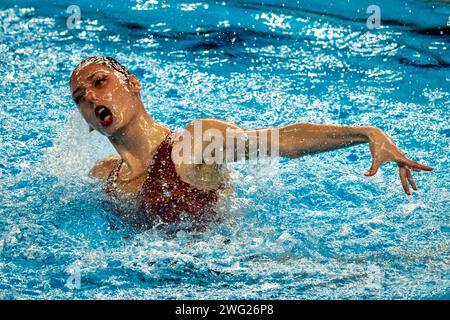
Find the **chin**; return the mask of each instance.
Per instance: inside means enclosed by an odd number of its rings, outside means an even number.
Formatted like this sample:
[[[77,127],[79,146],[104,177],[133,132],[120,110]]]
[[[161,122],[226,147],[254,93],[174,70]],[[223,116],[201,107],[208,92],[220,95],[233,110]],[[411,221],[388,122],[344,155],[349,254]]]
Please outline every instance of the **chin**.
[[[120,120],[116,118],[114,122],[107,126],[102,126],[100,125],[99,124],[100,128],[99,132],[108,137],[111,137],[122,133],[128,124],[129,123],[123,123],[123,121],[121,118]]]
[[[111,125],[104,127],[106,126],[101,126],[98,131],[103,135],[109,137],[113,136],[119,133],[120,132],[120,128],[116,128],[118,127],[113,123]]]

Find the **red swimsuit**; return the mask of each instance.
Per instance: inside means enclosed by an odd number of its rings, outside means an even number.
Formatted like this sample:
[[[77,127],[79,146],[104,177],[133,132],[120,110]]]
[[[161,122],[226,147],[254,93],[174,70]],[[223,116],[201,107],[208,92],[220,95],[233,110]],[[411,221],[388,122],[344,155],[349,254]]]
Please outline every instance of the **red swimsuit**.
[[[216,190],[200,190],[181,180],[177,173],[171,157],[174,133],[172,131],[158,148],[148,170],[148,175],[137,198],[139,211],[146,220],[154,220],[155,216],[159,217],[161,221],[166,223],[179,221],[183,219],[183,215],[197,222],[201,221],[208,220],[214,216],[214,210],[218,200],[218,195]],[[117,178],[118,173],[123,162],[122,160],[118,168],[111,173],[107,180],[106,187],[106,192],[111,193],[111,185]]]

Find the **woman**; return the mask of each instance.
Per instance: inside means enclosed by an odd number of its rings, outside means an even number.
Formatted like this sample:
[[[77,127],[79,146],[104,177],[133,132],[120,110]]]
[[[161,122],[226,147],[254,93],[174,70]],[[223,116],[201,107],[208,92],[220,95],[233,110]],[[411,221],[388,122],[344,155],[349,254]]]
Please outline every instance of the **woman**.
[[[382,163],[392,161],[398,164],[401,183],[406,194],[411,195],[408,182],[414,190],[418,190],[410,171],[432,170],[432,168],[410,160],[404,154],[383,131],[375,127],[359,127],[303,123],[299,123],[277,128],[241,129],[236,125],[217,119],[198,119],[189,123],[182,134],[176,134],[169,129],[155,122],[146,112],[140,97],[141,85],[138,79],[112,57],[92,57],[81,62],[72,73],[70,84],[73,99],[82,115],[89,125],[91,130],[96,130],[107,137],[117,151],[119,156],[112,156],[97,162],[90,172],[92,176],[105,180],[105,189],[112,197],[132,199],[139,206],[138,211],[144,220],[154,222],[155,218],[167,223],[182,220],[185,216],[194,221],[208,221],[214,218],[214,210],[220,197],[228,190],[226,172],[222,163],[240,160],[238,142],[244,139],[244,156],[248,158],[253,147],[248,136],[266,139],[256,141],[256,156],[264,154],[261,141],[271,140],[265,148],[270,152],[276,150],[279,156],[293,158],[305,155],[333,150],[368,142],[373,160],[366,176],[374,176]],[[220,145],[211,152],[211,147],[204,138],[207,133],[213,133]],[[210,154],[210,158],[202,157],[205,153]],[[227,137],[220,141],[219,136]]]

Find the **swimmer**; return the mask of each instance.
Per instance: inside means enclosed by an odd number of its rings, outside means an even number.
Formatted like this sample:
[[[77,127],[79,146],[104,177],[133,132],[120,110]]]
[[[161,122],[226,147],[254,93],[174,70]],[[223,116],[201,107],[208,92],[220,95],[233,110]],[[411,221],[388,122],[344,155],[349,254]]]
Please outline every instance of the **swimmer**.
[[[82,61],[74,70],[70,79],[72,97],[80,112],[91,130],[95,130],[108,138],[118,154],[96,162],[90,173],[94,177],[104,180],[105,192],[116,198],[134,199],[138,205],[138,210],[141,216],[152,222],[156,216],[165,223],[178,221],[186,216],[198,220],[212,220],[217,203],[221,195],[225,195],[229,190],[227,171],[222,163],[207,163],[207,161],[173,161],[172,153],[184,141],[175,132],[155,121],[146,111],[140,96],[142,86],[136,76],[131,74],[128,69],[112,58],[97,56]],[[410,171],[431,171],[432,168],[409,159],[381,129],[371,126],[349,126],[303,123],[296,123],[276,128],[242,129],[232,123],[217,119],[197,119],[190,122],[185,129],[192,139],[191,151],[195,149],[198,128],[201,128],[200,135],[212,130],[225,136],[232,130],[260,137],[265,136],[270,142],[267,149],[276,148],[280,157],[292,158],[344,148],[368,142],[372,157],[371,167],[364,175],[374,176],[382,164],[388,162],[397,162],[401,184],[406,194],[411,195],[410,188],[418,190]],[[237,144],[233,144],[232,157],[228,157],[225,162],[238,161]],[[209,144],[203,140],[200,145],[202,155]],[[226,154],[231,151],[226,149],[230,145],[225,143],[221,146]],[[277,135],[277,141],[271,139]]]

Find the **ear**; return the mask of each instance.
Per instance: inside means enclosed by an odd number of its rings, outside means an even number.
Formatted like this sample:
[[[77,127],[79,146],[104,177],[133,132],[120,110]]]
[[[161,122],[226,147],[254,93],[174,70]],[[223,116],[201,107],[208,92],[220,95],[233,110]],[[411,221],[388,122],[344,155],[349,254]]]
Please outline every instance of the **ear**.
[[[129,78],[130,83],[133,91],[134,92],[138,94],[139,94],[142,88],[142,87],[139,81],[135,75],[131,75]]]

